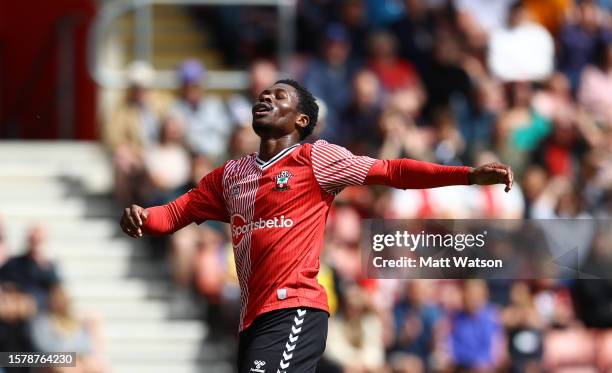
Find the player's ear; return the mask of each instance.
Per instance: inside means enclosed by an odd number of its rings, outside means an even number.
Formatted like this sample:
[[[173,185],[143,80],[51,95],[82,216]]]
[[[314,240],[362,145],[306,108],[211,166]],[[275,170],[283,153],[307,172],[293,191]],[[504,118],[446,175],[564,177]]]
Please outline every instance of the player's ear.
[[[297,119],[296,118],[296,123],[299,127],[304,128],[307,126],[308,126],[310,120],[308,116],[306,114],[300,113],[299,112]]]

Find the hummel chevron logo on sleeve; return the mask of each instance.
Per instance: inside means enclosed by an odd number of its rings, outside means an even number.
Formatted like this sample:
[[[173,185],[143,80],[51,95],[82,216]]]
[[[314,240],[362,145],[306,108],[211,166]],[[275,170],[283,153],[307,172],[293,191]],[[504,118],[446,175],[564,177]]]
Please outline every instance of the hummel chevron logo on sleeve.
[[[280,368],[281,369],[277,369],[277,373],[287,373],[286,370],[289,366],[294,353],[293,352],[296,347],[298,338],[302,328],[300,325],[302,325],[304,321],[304,317],[306,314],[306,310],[297,309],[297,315],[292,322],[294,322],[291,328],[291,332],[288,337],[289,341],[285,344],[285,349],[282,354],[282,357],[279,364]]]

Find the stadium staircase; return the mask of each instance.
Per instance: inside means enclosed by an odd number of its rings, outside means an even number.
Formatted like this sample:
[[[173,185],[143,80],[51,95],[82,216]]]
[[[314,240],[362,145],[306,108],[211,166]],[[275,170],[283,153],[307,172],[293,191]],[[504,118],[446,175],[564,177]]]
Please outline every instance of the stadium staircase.
[[[206,324],[192,317],[172,317],[170,300],[172,293],[166,269],[162,261],[155,261],[141,241],[132,240],[120,234],[117,223],[118,211],[110,196],[112,177],[108,157],[100,146],[94,143],[74,142],[0,142],[0,215],[5,223],[10,250],[14,253],[21,253],[27,228],[32,222],[40,222],[47,226],[49,233],[49,252],[57,261],[61,274],[78,313],[82,315],[96,315],[101,321],[104,345],[103,355],[115,373],[167,373],[219,373],[230,372],[229,351],[234,347],[210,341]]]
[[[171,4],[165,4],[152,6],[152,64],[158,69],[174,69],[184,60],[188,58],[195,58],[202,62],[209,68],[221,68],[221,57],[218,51],[211,47],[209,31],[204,29],[189,13],[189,7]],[[136,36],[134,32],[134,15],[129,13],[118,20],[118,31],[120,35],[119,39],[123,46],[125,62],[133,60],[132,47]]]

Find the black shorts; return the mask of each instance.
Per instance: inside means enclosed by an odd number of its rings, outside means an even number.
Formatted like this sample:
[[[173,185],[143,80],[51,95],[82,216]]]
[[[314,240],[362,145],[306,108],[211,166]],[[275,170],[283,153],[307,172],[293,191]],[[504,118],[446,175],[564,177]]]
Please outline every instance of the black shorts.
[[[310,308],[288,308],[268,312],[256,318],[252,324],[239,334],[238,367],[238,373],[282,373],[287,372],[314,373],[318,362],[325,350],[328,327],[328,313],[322,310]]]

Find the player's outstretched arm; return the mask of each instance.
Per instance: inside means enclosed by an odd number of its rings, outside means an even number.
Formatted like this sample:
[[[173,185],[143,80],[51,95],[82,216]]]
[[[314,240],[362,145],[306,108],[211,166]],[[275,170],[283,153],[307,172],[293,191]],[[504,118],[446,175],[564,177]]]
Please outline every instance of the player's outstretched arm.
[[[157,235],[170,234],[180,229],[196,220],[192,213],[192,210],[188,208],[193,196],[189,192],[175,200],[165,205],[152,207],[146,209],[137,205],[133,205],[124,210],[120,223],[122,230],[127,234],[136,238],[141,237],[145,234]]]
[[[480,185],[505,184],[507,193],[512,187],[513,181],[512,169],[508,166],[495,162],[474,168],[462,166],[448,166],[427,162],[408,159],[397,159],[395,160],[376,160],[368,172],[364,184],[369,185],[377,184],[390,186],[403,189],[421,189],[457,185],[469,185],[473,184]]]
[[[483,185],[505,184],[505,191],[509,192],[513,185],[514,176],[510,166],[496,162],[492,162],[475,168],[471,168],[468,174],[468,179],[470,184]]]
[[[120,220],[120,225],[123,232],[130,236],[135,238],[142,237],[142,224],[146,221],[148,217],[148,213],[145,209],[140,206],[136,205],[132,205],[129,207],[124,209],[123,214]]]

